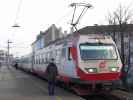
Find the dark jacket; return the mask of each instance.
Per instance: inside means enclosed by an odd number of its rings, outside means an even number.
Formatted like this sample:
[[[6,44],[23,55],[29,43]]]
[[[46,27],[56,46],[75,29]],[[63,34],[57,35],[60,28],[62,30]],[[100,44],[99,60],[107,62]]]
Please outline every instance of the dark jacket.
[[[18,64],[16,62],[14,66],[16,68],[18,68]]]
[[[56,79],[57,74],[58,76],[58,72],[56,64],[52,63],[49,63],[46,70],[46,74],[49,81],[55,81]]]

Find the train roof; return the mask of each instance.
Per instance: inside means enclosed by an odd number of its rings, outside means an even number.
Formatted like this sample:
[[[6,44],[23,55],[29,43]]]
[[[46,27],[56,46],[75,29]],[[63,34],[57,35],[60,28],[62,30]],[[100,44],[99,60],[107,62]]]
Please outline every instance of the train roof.
[[[62,41],[63,43],[65,39],[66,41],[72,38],[81,37],[81,36],[85,36],[89,39],[93,39],[104,40],[109,41],[107,42],[112,43],[113,40],[112,39],[110,35],[98,34],[84,34],[76,33],[72,33],[74,34],[70,34],[65,37],[54,40],[56,41],[51,41],[46,47],[52,44],[56,44],[57,45],[62,43]]]

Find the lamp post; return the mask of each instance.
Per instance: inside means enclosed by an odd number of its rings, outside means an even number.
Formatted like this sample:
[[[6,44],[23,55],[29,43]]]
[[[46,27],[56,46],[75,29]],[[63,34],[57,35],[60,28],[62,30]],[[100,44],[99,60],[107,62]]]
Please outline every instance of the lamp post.
[[[7,65],[9,68],[10,60],[10,43],[12,43],[12,42],[8,40],[7,43]]]
[[[22,0],[19,0],[18,9],[17,7],[16,17],[14,23],[15,24],[11,27],[20,27],[20,25],[18,25],[17,21],[19,16],[18,16],[20,12],[22,3]]]
[[[11,27],[15,27],[13,28],[18,27],[22,27],[16,23]]]

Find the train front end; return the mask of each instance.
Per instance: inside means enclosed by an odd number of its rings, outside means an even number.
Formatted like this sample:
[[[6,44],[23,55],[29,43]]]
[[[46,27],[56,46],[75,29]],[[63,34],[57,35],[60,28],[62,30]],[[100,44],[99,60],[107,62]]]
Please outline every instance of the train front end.
[[[111,81],[118,80],[120,78],[122,65],[118,51],[116,46],[114,42],[111,37],[107,36],[97,36],[93,35],[95,36],[80,36],[79,42],[78,45],[79,50],[78,53],[79,57],[78,55],[77,73],[78,77],[79,75],[80,80],[84,80],[90,82],[97,82],[101,83],[105,81]]]

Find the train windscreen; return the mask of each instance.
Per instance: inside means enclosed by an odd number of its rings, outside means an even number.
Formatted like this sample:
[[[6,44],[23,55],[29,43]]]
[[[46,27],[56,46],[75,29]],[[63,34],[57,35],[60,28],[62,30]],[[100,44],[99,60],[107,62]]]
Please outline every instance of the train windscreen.
[[[117,55],[116,50],[114,45],[94,45],[84,44],[80,44],[79,48],[80,46],[80,52],[81,58],[82,60],[95,59],[117,59]]]

